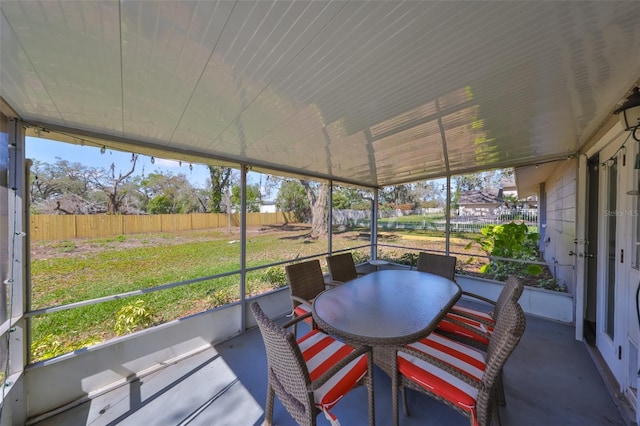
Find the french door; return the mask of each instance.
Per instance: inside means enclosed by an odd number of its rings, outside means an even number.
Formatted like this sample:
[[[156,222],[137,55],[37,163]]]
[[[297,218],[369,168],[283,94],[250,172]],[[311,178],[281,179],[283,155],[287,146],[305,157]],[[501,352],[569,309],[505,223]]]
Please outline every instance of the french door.
[[[636,409],[637,414],[640,335],[640,264],[640,200],[639,191],[640,149],[636,143],[627,148],[621,147],[621,143],[615,143],[600,152],[599,189],[599,211],[598,232],[596,340],[596,346],[619,385],[619,390]]]
[[[621,161],[617,145],[605,149],[600,153],[601,169],[600,168],[599,209],[602,214],[599,221],[597,271],[598,269],[597,298],[596,333],[596,345],[604,360],[618,382],[622,385],[623,379],[623,373],[622,352],[624,344],[622,319],[628,316],[623,312],[627,307],[622,301],[623,286],[621,285],[620,250],[616,242],[620,240],[618,233],[620,229],[620,220],[618,205],[620,201],[619,186]]]
[[[628,279],[625,294],[627,302],[627,314],[626,324],[627,328],[626,357],[623,385],[623,392],[629,402],[636,407],[636,424],[640,419],[640,413],[638,413],[638,392],[640,364],[638,355],[640,343],[640,224],[640,144],[634,143],[635,150],[629,150],[626,163],[626,171],[623,171],[622,188],[625,199],[623,203],[625,213],[622,217],[625,222],[625,228],[630,231],[621,241],[622,249],[627,255],[622,264],[623,273]]]

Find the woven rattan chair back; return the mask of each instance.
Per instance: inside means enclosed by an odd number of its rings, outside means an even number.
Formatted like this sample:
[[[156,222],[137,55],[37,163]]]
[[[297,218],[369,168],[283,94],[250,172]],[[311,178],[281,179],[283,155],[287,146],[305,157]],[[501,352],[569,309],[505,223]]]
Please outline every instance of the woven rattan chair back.
[[[331,276],[331,280],[334,282],[338,282],[343,283],[356,278],[358,276],[354,260],[352,254],[349,252],[339,254],[326,257],[328,270]]]
[[[477,412],[480,425],[490,424],[493,417],[498,416],[495,423],[499,423],[498,404],[495,400],[496,388],[501,377],[502,370],[508,359],[520,340],[524,332],[526,324],[525,315],[520,305],[513,300],[509,300],[504,306],[498,319],[489,343],[486,367],[482,380],[482,385],[479,392],[477,402]]]
[[[319,293],[325,290],[326,286],[320,264],[319,260],[316,259],[289,265],[285,267],[288,282],[291,291],[291,295],[307,300],[311,300],[316,297]],[[297,306],[300,302],[293,301],[293,307]]]
[[[357,382],[367,387],[369,425],[375,425],[375,410],[373,368],[373,357],[369,348],[352,349],[350,355],[333,357],[343,350],[338,348],[322,362],[323,369],[332,364],[318,377],[312,379],[301,349],[294,333],[287,328],[303,318],[297,318],[281,326],[269,319],[262,310],[257,302],[253,302],[250,306],[262,335],[267,359],[267,399],[265,409],[264,425],[272,426],[275,395],[298,424],[302,426],[316,426],[316,418],[323,410],[317,404],[315,392],[328,384],[339,388],[338,383],[345,381],[349,383],[348,375],[340,375],[349,364],[366,354],[367,358],[367,372]],[[338,400],[330,400],[332,405],[343,397],[332,393],[334,388],[325,390],[326,394],[319,401],[330,395]],[[311,336],[310,341],[323,332],[315,330]],[[316,374],[320,368],[311,367]],[[323,335],[327,338],[332,339],[327,335]]]
[[[477,424],[469,411],[458,407],[456,402],[431,392],[426,388],[403,375],[399,375],[399,386],[410,388],[429,395],[443,402],[463,414],[470,417],[471,425],[478,425],[500,424],[498,392],[501,385],[501,372],[509,357],[515,348],[524,332],[526,321],[524,313],[519,304],[512,300],[508,300],[505,304],[497,322],[490,340],[486,361],[486,366],[481,379],[481,383],[471,381],[478,390],[476,402],[476,408]],[[445,365],[440,367],[454,374],[457,368]],[[397,407],[394,407],[394,424],[398,424]],[[406,399],[405,401],[405,413],[406,411]]]
[[[267,377],[269,393],[265,415],[265,424],[271,424],[273,409],[273,391],[291,415],[299,425],[308,425],[315,424],[315,416],[321,411],[315,407],[313,393],[309,391],[310,378],[308,370],[296,341],[294,334],[278,325],[269,319],[260,308],[257,302],[251,303],[251,309],[260,329],[263,338],[267,360]]]
[[[455,280],[456,257],[444,255],[422,252],[420,252],[418,258],[416,270],[423,272],[426,272],[436,274],[451,280]]]
[[[524,289],[524,285],[522,281],[515,276],[511,274],[508,278],[501,292],[496,300],[496,304],[494,308],[494,313],[493,315],[495,320],[500,316],[500,312],[508,301],[512,301],[517,302],[521,296]]]

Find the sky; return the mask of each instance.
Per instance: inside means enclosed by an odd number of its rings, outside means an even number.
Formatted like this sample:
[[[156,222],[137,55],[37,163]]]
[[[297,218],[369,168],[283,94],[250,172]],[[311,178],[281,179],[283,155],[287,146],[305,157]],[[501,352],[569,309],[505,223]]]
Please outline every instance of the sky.
[[[99,147],[77,145],[37,138],[26,137],[26,157],[35,160],[52,164],[58,161],[56,157],[71,162],[77,162],[90,167],[100,167],[108,170],[114,162],[116,174],[120,172],[125,173],[130,170],[131,152],[123,152],[107,148],[103,155]],[[189,169],[189,163],[184,162],[181,164],[177,161],[158,158],[154,158],[154,164],[151,163],[151,157],[140,154],[134,175],[148,174],[154,172],[169,172],[174,175],[184,174],[195,188],[203,188],[209,176],[207,167],[200,164],[193,164],[193,170]]]
[[[114,162],[116,175],[121,172],[126,174],[130,169],[131,152],[124,152],[108,148],[101,154],[101,148],[92,146],[71,144],[40,138],[26,137],[26,157],[35,160],[52,164],[57,161],[57,157],[72,163],[77,162],[90,167],[100,167],[108,170]],[[200,164],[193,164],[193,169],[189,168],[189,163],[160,158],[154,158],[153,164],[150,156],[140,154],[134,175],[147,174],[157,172],[170,173],[174,175],[184,174],[195,188],[204,188],[209,177],[209,172],[207,166]],[[259,173],[249,172],[247,178],[249,184],[266,185],[266,181],[261,180]],[[277,188],[267,188],[263,186],[260,191],[268,197],[272,197],[277,192]],[[437,180],[444,185],[447,180],[441,179]]]
[[[102,154],[100,147],[73,144],[45,139],[44,138],[26,137],[26,157],[38,161],[54,164],[58,158],[72,163],[76,162],[89,167],[99,167],[108,170],[114,162],[116,175],[121,172],[126,174],[130,169],[131,152],[124,152],[107,148]],[[140,154],[136,166],[135,175],[149,174],[155,172],[171,173],[173,175],[184,174],[194,187],[201,189],[205,187],[210,174],[206,165],[192,163],[192,170],[189,163],[155,157],[152,164],[150,156]],[[247,175],[247,183],[257,185],[266,184],[266,179],[260,179],[260,173],[250,172]],[[263,186],[261,190],[267,197],[272,197],[278,188],[267,188]]]

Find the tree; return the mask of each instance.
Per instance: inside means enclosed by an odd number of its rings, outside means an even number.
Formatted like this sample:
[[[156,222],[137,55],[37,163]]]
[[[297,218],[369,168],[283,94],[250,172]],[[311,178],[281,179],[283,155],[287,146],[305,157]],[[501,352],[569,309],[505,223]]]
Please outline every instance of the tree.
[[[157,171],[139,180],[139,192],[143,200],[142,204],[149,213],[162,213],[166,214],[185,213],[195,212],[200,210],[199,197],[197,190],[192,186],[185,174],[174,175],[169,172],[159,172]]]
[[[257,184],[246,185],[246,202],[247,212],[260,212],[260,193],[259,188]],[[239,184],[232,186],[231,202],[234,207],[239,208],[241,204],[241,189]]]
[[[415,185],[415,192],[416,192],[420,207],[427,208],[433,208],[444,207],[446,195],[446,183],[435,181],[427,181],[417,182]]]
[[[364,191],[351,187],[334,186],[333,190],[332,199],[333,209],[340,210],[347,210],[351,209],[360,210],[367,210],[371,208],[370,200],[364,198],[365,196]]]
[[[307,223],[311,218],[311,206],[308,198],[305,189],[299,181],[287,179],[281,182],[276,201],[276,206],[280,211],[292,213],[296,222]]]
[[[56,162],[52,164],[35,160],[31,169],[31,192],[32,202],[45,201],[62,195],[66,193],[74,194],[83,197],[89,190],[89,176],[93,170],[77,162],[71,163],[56,156]]]
[[[383,204],[389,204],[394,208],[415,209],[419,203],[419,197],[414,184],[405,184],[401,185],[390,186],[383,188],[380,192],[380,199]]]
[[[513,169],[510,168],[506,169],[499,169],[491,170],[464,175],[460,175],[453,177],[453,180],[456,190],[464,191],[490,189],[496,189],[501,188],[504,180],[512,179],[514,175]]]
[[[493,188],[501,188],[505,181],[514,180],[514,168],[508,168],[506,169],[498,169],[485,172],[488,187]]]
[[[479,190],[485,188],[486,182],[482,174],[483,173],[477,173],[473,174],[463,175],[454,176],[453,180],[456,190],[456,192],[465,191]]]
[[[171,214],[174,206],[172,200],[168,197],[164,195],[158,195],[150,200],[147,207],[147,212],[151,214]]]
[[[231,185],[232,169],[228,167],[214,166],[208,166],[210,178],[209,201],[209,207],[211,212],[220,213],[224,211],[222,208],[223,194],[225,191]]]
[[[106,197],[95,189],[91,182],[91,178],[100,173],[104,173],[104,170],[87,167],[77,162],[72,163],[57,157],[55,163],[51,164],[35,160],[31,168],[30,174],[31,196],[31,203],[35,212],[49,214],[93,214],[106,212]]]
[[[310,238],[316,239],[328,233],[328,185],[321,183],[312,182],[304,179],[299,180],[305,191],[311,207],[311,215],[312,223],[310,235]]]
[[[120,213],[126,197],[132,188],[126,186],[131,175],[134,173],[138,157],[138,154],[132,154],[131,167],[128,172],[123,173],[119,172],[117,178],[115,171],[115,163],[112,163],[108,172],[104,172],[104,170],[98,171],[90,177],[90,180],[95,187],[106,195],[107,199],[107,213],[112,214],[116,214]]]

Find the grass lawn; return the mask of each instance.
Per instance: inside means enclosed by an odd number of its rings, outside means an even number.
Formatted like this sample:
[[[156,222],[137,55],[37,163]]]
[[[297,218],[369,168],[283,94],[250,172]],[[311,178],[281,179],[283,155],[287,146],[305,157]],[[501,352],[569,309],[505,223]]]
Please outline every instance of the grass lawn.
[[[41,242],[33,242],[31,248],[32,310],[61,305],[234,271],[239,269],[240,249],[238,229],[229,233],[224,230],[192,231],[170,234],[120,236],[106,239]],[[239,299],[239,273],[229,276],[165,290],[34,317],[32,321],[32,360],[44,359],[115,337],[117,327],[122,327],[122,320],[130,320],[128,331],[180,318],[234,301]],[[251,267],[327,252],[327,240],[307,240],[308,226],[288,226],[258,227],[247,232],[247,264]],[[443,233],[431,231],[407,231],[385,234],[380,242],[419,249],[444,250],[445,241]],[[283,268],[275,267],[247,273],[247,295],[257,294],[286,285]],[[368,237],[358,230],[334,234],[334,247],[352,247],[368,243]],[[460,235],[451,237],[452,251],[462,251],[472,235]],[[391,259],[400,258],[404,250],[384,247],[380,249],[380,256]],[[139,299],[141,304],[136,312],[136,303]],[[118,322],[118,312],[123,318]]]

